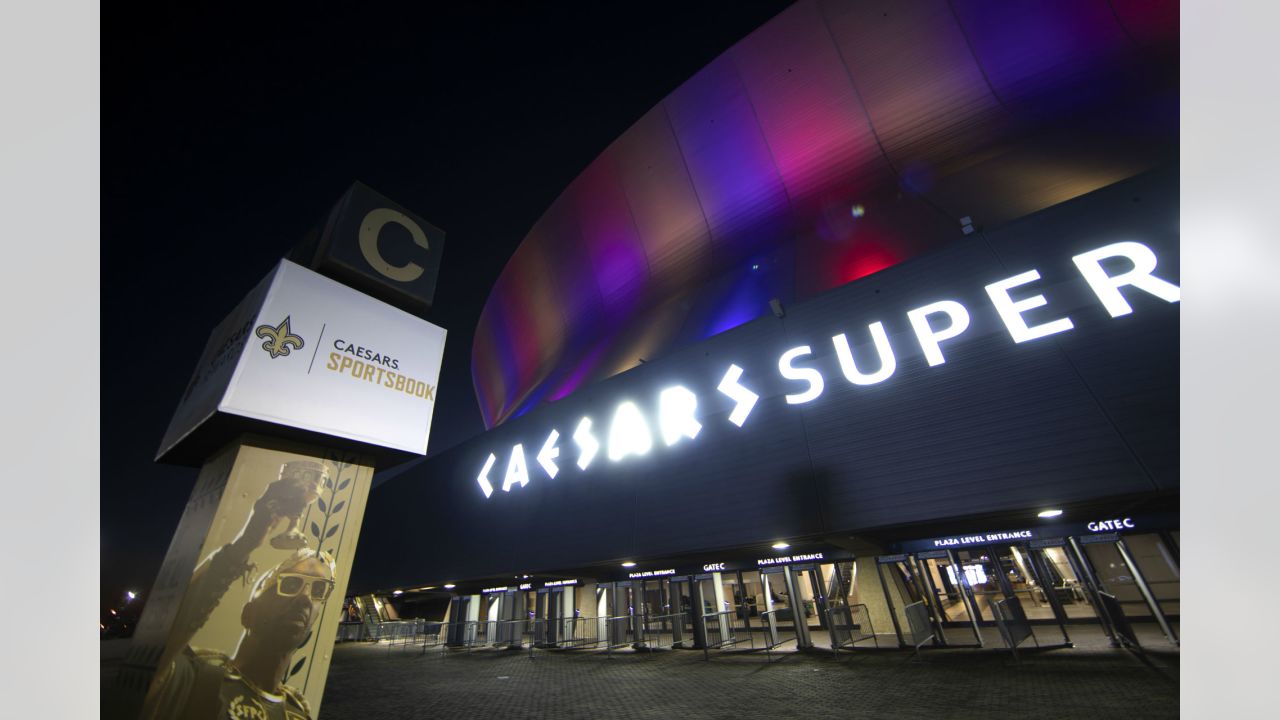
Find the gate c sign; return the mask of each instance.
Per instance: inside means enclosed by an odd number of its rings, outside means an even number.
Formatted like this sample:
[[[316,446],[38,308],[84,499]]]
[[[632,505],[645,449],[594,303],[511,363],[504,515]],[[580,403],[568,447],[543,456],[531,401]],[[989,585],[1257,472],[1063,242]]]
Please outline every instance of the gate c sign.
[[[348,190],[331,210],[322,226],[315,229],[289,256],[290,260],[338,280],[365,293],[409,312],[418,313],[431,307],[444,244],[444,232],[358,181]]]

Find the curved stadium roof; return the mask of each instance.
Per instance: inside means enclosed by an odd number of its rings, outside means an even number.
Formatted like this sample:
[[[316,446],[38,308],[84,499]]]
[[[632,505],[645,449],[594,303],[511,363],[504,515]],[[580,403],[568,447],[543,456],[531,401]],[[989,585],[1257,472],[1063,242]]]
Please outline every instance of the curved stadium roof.
[[[980,228],[1001,224],[1177,159],[1178,7],[1176,2],[1125,0],[952,0],[834,1],[802,0],[724,53],[645,114],[582,172],[534,225],[500,275],[482,312],[473,344],[472,375],[486,426],[492,427],[535,406],[770,312],[769,301],[798,302],[963,237],[962,217]]]

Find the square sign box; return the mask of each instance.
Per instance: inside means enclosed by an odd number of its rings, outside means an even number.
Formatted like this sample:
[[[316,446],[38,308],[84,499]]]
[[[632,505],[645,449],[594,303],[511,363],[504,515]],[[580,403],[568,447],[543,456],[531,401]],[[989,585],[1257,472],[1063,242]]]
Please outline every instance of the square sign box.
[[[156,460],[199,465],[205,454],[241,431],[272,432],[288,437],[326,441],[337,437],[362,448],[383,448],[416,455],[426,454],[446,335],[444,329],[284,259],[213,332],[161,444]]]
[[[293,261],[403,309],[420,314],[431,307],[445,243],[445,232],[361,182],[355,182],[343,195],[329,212],[324,222],[310,233],[287,257]]]

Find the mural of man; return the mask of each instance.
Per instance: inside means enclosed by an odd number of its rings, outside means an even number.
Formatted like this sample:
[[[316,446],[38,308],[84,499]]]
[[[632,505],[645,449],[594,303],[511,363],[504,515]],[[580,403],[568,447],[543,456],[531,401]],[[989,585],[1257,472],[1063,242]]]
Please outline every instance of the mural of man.
[[[310,709],[301,694],[283,683],[296,649],[304,642],[335,584],[335,563],[328,554],[303,547],[259,578],[239,616],[244,632],[237,647],[229,654],[190,647],[190,640],[203,625],[233,581],[253,573],[249,553],[264,543],[280,519],[289,519],[291,526],[315,496],[302,490],[300,478],[322,480],[327,474],[322,463],[303,461],[284,464],[278,481],[272,482],[256,502],[243,529],[234,540],[211,554],[196,570],[183,611],[174,629],[182,633],[175,651],[161,661],[141,715],[148,720],[227,718],[234,720],[310,720]]]

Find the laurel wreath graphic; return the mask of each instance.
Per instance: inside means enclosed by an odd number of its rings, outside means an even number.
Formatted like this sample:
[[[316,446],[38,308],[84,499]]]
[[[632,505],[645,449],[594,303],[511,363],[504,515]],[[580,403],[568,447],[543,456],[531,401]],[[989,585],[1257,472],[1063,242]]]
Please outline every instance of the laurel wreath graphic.
[[[326,459],[336,470],[333,476],[325,481],[325,485],[315,503],[316,515],[308,511],[308,530],[315,539],[317,547],[330,546],[324,551],[337,562],[337,548],[341,546],[341,536],[339,532],[346,515],[341,514],[348,504],[355,489],[353,483],[359,470],[357,463],[358,457],[353,453],[343,453],[330,451]],[[285,675],[286,680],[300,673],[309,658],[304,654]],[[311,642],[314,630],[308,632],[297,648],[301,649]],[[323,618],[324,608],[332,597],[332,593],[322,606],[321,613]]]

